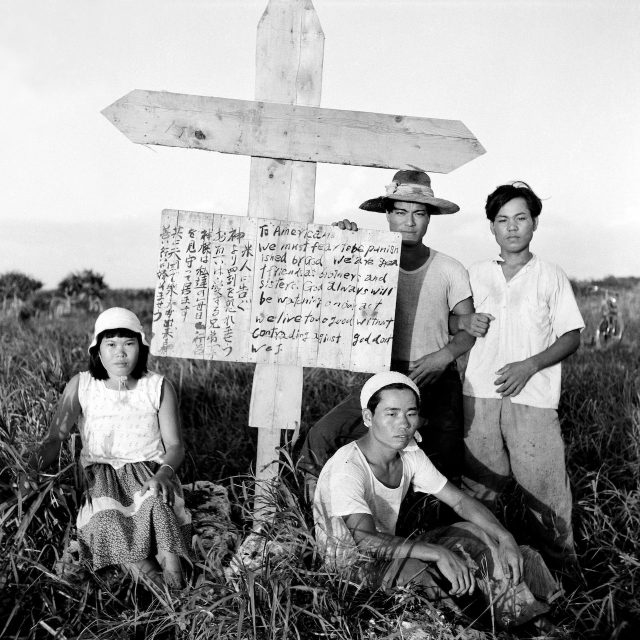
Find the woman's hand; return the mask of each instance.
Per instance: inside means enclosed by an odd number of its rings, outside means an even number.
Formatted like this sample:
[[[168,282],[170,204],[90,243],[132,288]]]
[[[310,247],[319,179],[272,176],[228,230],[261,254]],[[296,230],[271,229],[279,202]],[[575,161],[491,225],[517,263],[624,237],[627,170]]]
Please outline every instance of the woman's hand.
[[[175,499],[175,493],[172,481],[174,474],[173,470],[167,466],[161,466],[154,476],[145,481],[141,488],[140,492],[143,497],[148,490],[158,495],[162,495],[163,502],[169,506],[173,506]]]

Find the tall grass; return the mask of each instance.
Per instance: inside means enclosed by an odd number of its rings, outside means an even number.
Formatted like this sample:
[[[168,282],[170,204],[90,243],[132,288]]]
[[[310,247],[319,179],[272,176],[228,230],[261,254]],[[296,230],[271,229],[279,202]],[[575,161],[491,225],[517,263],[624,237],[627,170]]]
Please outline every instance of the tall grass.
[[[75,459],[76,440],[64,447],[58,467],[42,479],[38,493],[23,501],[11,485],[28,449],[42,438],[64,385],[73,374],[86,368],[86,352],[94,318],[80,313],[68,319],[0,320],[0,632],[2,638],[103,638],[157,637],[265,639],[272,638],[443,638],[493,637],[491,630],[439,611],[411,590],[390,598],[365,592],[325,574],[315,552],[310,511],[292,466],[285,456],[285,473],[268,494],[279,515],[250,538],[251,546],[230,565],[232,550],[253,530],[250,509],[256,485],[250,473],[255,456],[256,432],[247,426],[252,366],[170,359],[151,359],[151,367],[166,375],[177,388],[188,456],[182,473],[183,481],[208,480],[225,485],[231,498],[231,518],[218,524],[228,529],[208,554],[198,553],[186,591],[153,597],[118,568],[96,574],[86,569],[62,570],[80,496]],[[605,352],[584,348],[564,366],[564,391],[560,411],[574,496],[574,525],[584,577],[557,606],[555,614],[566,638],[633,638],[640,625],[638,597],[640,522],[640,402],[638,381],[640,328],[629,309],[640,309],[637,290],[625,293],[626,333],[621,344]],[[360,375],[317,369],[305,371],[303,425],[311,424],[364,378]],[[150,322],[151,295],[125,292],[107,302],[132,307],[148,328]],[[505,517],[517,537],[525,537],[521,504],[515,497],[505,506]],[[591,313],[592,300],[585,300],[585,313]]]

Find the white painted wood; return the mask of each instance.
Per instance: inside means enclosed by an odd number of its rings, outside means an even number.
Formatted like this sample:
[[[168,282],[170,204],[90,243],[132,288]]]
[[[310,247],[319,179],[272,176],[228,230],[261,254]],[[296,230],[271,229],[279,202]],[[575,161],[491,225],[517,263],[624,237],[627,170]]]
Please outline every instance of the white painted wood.
[[[353,329],[358,269],[353,248],[360,246],[360,239],[368,232],[361,230],[356,233],[332,227],[330,249],[325,256],[325,271],[328,275],[323,282],[323,300],[319,329],[321,336],[319,341],[317,366],[341,369],[349,369],[351,357],[351,338]],[[345,290],[339,291],[344,282]],[[338,272],[340,276],[331,275]]]
[[[316,106],[320,103],[324,46],[324,34],[311,0],[270,0],[258,26],[256,53],[256,99],[278,102]],[[248,214],[252,217],[277,218],[307,223],[314,219],[316,164],[290,161],[299,159],[287,154],[264,154],[257,151],[258,146],[252,146],[247,155],[253,156],[251,163]],[[277,460],[279,455],[275,448],[275,429],[300,424],[302,396],[302,368],[273,365],[256,365],[249,418],[250,426],[259,426],[257,459],[266,463]],[[264,481],[275,478],[278,465],[257,463],[256,503],[258,508]],[[273,404],[278,410],[271,413],[262,404],[263,398],[267,405]],[[287,389],[288,393],[284,398],[280,389]]]
[[[152,329],[154,336],[162,336],[160,343],[153,341],[152,354],[164,356],[276,365],[322,367],[374,372],[388,367],[391,355],[392,324],[380,327],[381,317],[393,321],[400,236],[394,233],[362,229],[356,232],[342,230],[333,226],[185,211],[165,210],[163,216],[161,239],[161,261]],[[362,319],[366,330],[386,339],[357,342],[358,348],[352,349],[352,337]],[[260,417],[257,424],[269,424]]]
[[[320,108],[304,106],[135,90],[105,109],[102,113],[135,143],[202,149],[227,153],[267,157],[256,170],[269,178],[263,184],[252,187],[252,216],[269,217],[270,190],[287,189],[291,167],[273,158],[286,158],[301,161],[402,169],[422,169],[430,172],[447,173],[484,153],[484,148],[461,121]],[[300,208],[300,199],[308,203],[309,175],[302,178],[294,192],[286,191],[286,201],[293,204],[288,210],[309,213],[309,208]],[[282,199],[274,195],[274,201],[283,212]],[[310,175],[314,171],[307,166]]]
[[[291,409],[292,401],[299,401],[302,391],[303,371],[302,367],[291,365],[264,365],[257,366],[254,375],[250,409],[250,413],[257,419],[262,420],[261,424],[251,425],[267,431],[273,428],[293,430],[299,427],[299,413]],[[265,463],[265,457],[269,458],[266,462],[273,462],[278,456],[272,458],[273,450],[265,452],[258,450],[258,460],[262,455],[263,467]]]
[[[214,215],[210,243],[210,265],[208,281],[209,297],[206,313],[206,337],[204,359],[227,360],[246,362],[251,360],[250,347],[251,304],[254,276],[254,259],[256,248],[257,225],[255,220],[237,216]]]
[[[324,44],[324,34],[311,0],[270,0],[257,28],[255,100],[273,103],[281,103],[287,107],[294,105],[316,106],[320,105]],[[285,161],[299,159],[292,156],[279,154],[267,156],[256,151],[257,147],[248,154],[252,156],[250,174],[249,215],[262,218],[276,218],[309,223],[314,217],[316,164]]]
[[[302,327],[305,333],[304,337],[299,341],[297,357],[301,366],[313,367],[318,366],[319,326],[322,313],[322,305],[324,300],[323,287],[323,275],[325,271],[326,261],[323,256],[321,267],[317,265],[318,252],[316,248],[316,243],[325,243],[324,237],[333,233],[334,227],[311,224],[306,227],[310,233],[307,249],[305,253],[305,264],[303,273],[302,290],[303,302],[300,311],[304,319]]]
[[[389,369],[396,299],[401,239],[401,234],[367,230],[363,243],[362,262],[359,263],[358,280],[358,291],[354,300],[355,304],[354,323],[350,353],[350,367],[352,371],[375,372]]]
[[[272,351],[263,351],[257,354],[257,363],[292,364],[297,363],[297,342],[295,338],[299,329],[300,305],[296,302],[298,293],[302,291],[302,279],[296,275],[304,252],[299,240],[300,236],[306,229],[306,225],[278,220],[267,220],[261,219],[259,225],[256,259],[256,276],[254,280],[252,324],[252,332],[271,328],[279,336],[287,336],[282,340],[277,338],[271,341],[276,348]],[[296,231],[296,235],[282,235],[282,231]],[[274,270],[285,273],[280,275],[274,275]],[[265,316],[276,320],[265,321]]]
[[[174,310],[174,319],[176,330],[171,356],[203,359],[205,350],[206,327],[205,323],[208,298],[208,290],[207,286],[197,288],[203,268],[208,274],[210,251],[203,251],[202,233],[210,232],[213,219],[212,215],[198,212],[182,211],[178,213],[178,223],[180,230],[175,249],[180,257],[179,268],[173,283],[175,290],[173,297]]]
[[[176,250],[179,211],[166,210],[162,212],[160,234],[160,249],[157,276],[157,284],[154,299],[154,310],[152,335],[150,346],[152,353],[164,356],[173,345],[174,341],[175,331],[172,326],[172,303],[175,280],[179,269]]]

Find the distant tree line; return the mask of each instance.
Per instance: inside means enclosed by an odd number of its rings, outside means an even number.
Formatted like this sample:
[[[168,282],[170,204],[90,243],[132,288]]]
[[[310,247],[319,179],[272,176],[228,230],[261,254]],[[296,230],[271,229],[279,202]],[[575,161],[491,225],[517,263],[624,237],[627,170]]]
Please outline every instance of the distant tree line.
[[[103,299],[109,288],[104,280],[104,276],[88,269],[71,273],[61,280],[54,291],[42,291],[42,282],[19,271],[11,271],[0,275],[0,300],[2,312],[29,315],[33,312],[48,312],[54,315],[64,315],[70,313],[73,307],[80,307],[92,312],[101,312],[103,307]]]
[[[609,275],[601,279],[587,280],[572,280],[571,283],[574,289],[577,293],[586,294],[601,290],[611,290],[619,292],[632,289],[640,284],[640,277],[631,276],[619,277]]]
[[[26,300],[42,287],[42,282],[39,281],[18,271],[11,271],[4,274],[0,275],[0,298],[2,299],[3,307],[7,305],[7,301],[16,300]]]

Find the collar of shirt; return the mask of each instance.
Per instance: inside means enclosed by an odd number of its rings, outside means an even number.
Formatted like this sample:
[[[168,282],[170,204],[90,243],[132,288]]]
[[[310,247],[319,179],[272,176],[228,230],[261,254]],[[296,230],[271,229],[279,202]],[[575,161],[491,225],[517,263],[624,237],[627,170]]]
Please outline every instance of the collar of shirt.
[[[523,265],[521,269],[516,273],[515,277],[529,270],[529,269],[533,268],[538,259],[536,254],[532,253],[529,261]],[[500,266],[500,264],[506,262],[499,253],[492,261],[496,265]]]

